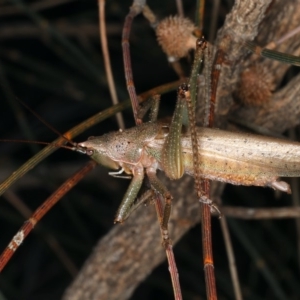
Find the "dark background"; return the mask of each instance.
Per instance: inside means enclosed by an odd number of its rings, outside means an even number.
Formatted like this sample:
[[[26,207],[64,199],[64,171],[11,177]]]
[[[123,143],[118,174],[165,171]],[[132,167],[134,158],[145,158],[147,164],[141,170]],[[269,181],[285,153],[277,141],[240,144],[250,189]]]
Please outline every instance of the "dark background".
[[[31,139],[50,142],[57,137],[29,112],[16,101],[16,97],[23,101],[60,132],[64,132],[95,113],[111,106],[99,43],[97,2],[90,1],[62,1],[45,8],[35,9],[34,5],[48,1],[26,1],[29,10],[38,14],[86,57],[98,75],[92,74],[84,63],[73,57],[63,44],[38,27],[27,14],[18,9],[9,1],[0,1],[0,70],[1,74],[0,101],[0,139]],[[11,260],[0,276],[0,299],[59,299],[74,276],[49,245],[49,239],[55,239],[77,269],[81,266],[90,253],[97,240],[107,233],[112,226],[115,213],[129,182],[108,176],[106,168],[98,167],[55,206],[29,236]],[[299,299],[300,292],[295,220],[243,221],[235,220],[230,225],[234,229],[231,234],[243,291],[244,299],[273,299],[280,298],[274,287],[280,287],[288,299]],[[61,149],[19,180],[0,200],[0,249],[4,249],[25,220],[21,213],[21,202],[33,211],[69,176],[86,163],[89,158]],[[131,53],[136,89],[138,93],[177,79],[156,42],[154,32],[143,17],[139,16],[135,21],[131,35]],[[205,299],[203,275],[200,229],[199,224],[188,233],[174,249],[178,265],[184,299]],[[121,46],[121,33],[124,19],[131,5],[131,1],[108,1],[106,5],[107,32],[112,66],[120,102],[128,99],[123,70]],[[224,203],[252,207],[272,207],[289,205],[292,201],[288,195],[276,197],[271,189],[236,187],[227,185],[224,195]],[[212,227],[216,277],[220,299],[233,299],[233,295],[226,254],[218,220],[214,217]],[[165,263],[154,271],[130,299],[153,299],[157,297],[173,299],[167,264]],[[0,143],[0,177],[2,181],[34,154],[40,146],[32,147],[26,144]],[[111,117],[78,137],[75,141],[83,141],[92,135],[98,135],[118,129],[115,118]],[[150,6],[160,18],[177,12],[174,1],[151,1]],[[171,93],[162,98],[161,116],[171,115],[176,93]],[[224,1],[219,8],[217,27],[221,26],[232,5],[231,1]],[[205,12],[205,21],[204,35],[209,35],[210,17],[213,7],[208,3]],[[185,14],[193,19],[195,10],[193,1],[184,1]],[[129,109],[123,112],[127,128],[134,125],[132,113]],[[272,287],[262,276],[263,272],[270,272]],[[25,133],[20,121],[27,122],[30,132]],[[19,204],[13,205],[11,200],[18,198]],[[239,237],[237,229],[247,241]],[[189,65],[188,59],[183,63]]]

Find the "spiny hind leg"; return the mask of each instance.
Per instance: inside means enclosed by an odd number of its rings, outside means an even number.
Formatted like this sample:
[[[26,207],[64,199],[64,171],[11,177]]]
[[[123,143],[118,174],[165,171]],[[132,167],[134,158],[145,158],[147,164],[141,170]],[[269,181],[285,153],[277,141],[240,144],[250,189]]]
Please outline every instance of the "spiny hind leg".
[[[152,189],[164,198],[165,202],[163,212],[160,223],[162,238],[163,239],[162,243],[165,248],[167,248],[171,243],[171,241],[169,237],[168,224],[171,213],[172,202],[173,198],[171,194],[166,188],[161,181],[157,178],[156,174],[156,170],[153,168],[147,168],[146,172],[150,182],[151,186]]]
[[[132,210],[132,206],[134,205],[134,202],[140,189],[144,178],[144,171],[142,167],[136,167],[134,171],[134,175],[128,188],[119,207],[115,218],[114,223],[121,223],[125,221],[128,217]]]

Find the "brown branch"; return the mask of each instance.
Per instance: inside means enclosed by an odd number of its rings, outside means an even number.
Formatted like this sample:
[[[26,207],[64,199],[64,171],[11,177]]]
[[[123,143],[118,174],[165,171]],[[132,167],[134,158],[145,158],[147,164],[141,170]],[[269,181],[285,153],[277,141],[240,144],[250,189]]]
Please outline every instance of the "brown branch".
[[[113,75],[112,68],[110,60],[110,56],[108,46],[106,27],[105,16],[105,0],[98,0],[99,21],[100,33],[100,41],[102,49],[103,56],[106,75],[108,83],[109,90],[112,102],[115,105],[119,103],[118,97],[117,94],[116,87]],[[117,121],[120,129],[125,129],[125,126],[123,117],[121,113],[117,113],[116,116]]]
[[[0,272],[1,272],[15,252],[23,242],[24,240],[37,224],[52,207],[72,188],[89,172],[96,166],[96,162],[90,161],[81,169],[77,172],[71,177],[62,185],[47,199],[45,201],[23,225],[0,256]]]

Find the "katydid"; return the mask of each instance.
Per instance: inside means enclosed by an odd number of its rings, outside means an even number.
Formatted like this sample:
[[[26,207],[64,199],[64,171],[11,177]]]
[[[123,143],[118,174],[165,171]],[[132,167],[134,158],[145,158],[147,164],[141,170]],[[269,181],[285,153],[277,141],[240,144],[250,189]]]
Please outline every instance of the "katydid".
[[[93,137],[84,142],[78,144],[73,150],[87,154],[98,163],[115,170],[119,170],[117,174],[125,173],[132,175],[132,180],[117,212],[115,219],[115,223],[123,222],[130,214],[146,173],[149,179],[151,188],[162,196],[166,201],[164,214],[162,222],[162,227],[167,230],[167,225],[171,207],[172,196],[165,186],[160,182],[156,175],[156,170],[162,170],[171,179],[179,179],[186,173],[192,176],[198,171],[197,177],[220,181],[238,185],[268,186],[278,190],[290,193],[290,187],[286,182],[277,180],[279,176],[294,177],[300,176],[300,143],[293,142],[260,136],[229,132],[216,129],[198,128],[192,136],[197,138],[196,147],[192,145],[192,138],[189,130],[182,134],[182,125],[194,127],[196,124],[189,124],[186,114],[187,99],[185,94],[189,92],[191,103],[190,111],[195,109],[197,80],[198,70],[203,58],[206,43],[203,37],[202,39],[197,39],[195,57],[189,84],[183,84],[179,87],[176,108],[170,125],[156,122],[158,107],[158,101],[154,102],[152,116],[150,122],[122,131],[106,134],[100,137]],[[193,157],[195,149],[198,153],[196,166]],[[203,198],[199,189],[198,198]]]
[[[159,122],[149,122],[126,130],[106,134],[99,137],[93,137],[79,144],[74,150],[88,155],[98,163],[115,170],[120,169],[133,177],[130,185],[124,197],[116,215],[115,222],[122,222],[128,217],[141,186],[145,172],[148,176],[152,188],[163,196],[170,196],[167,190],[156,176],[156,170],[162,170],[172,179],[178,179],[185,173],[194,176],[190,133],[179,133],[180,149],[169,149],[166,142],[170,126]],[[197,128],[201,176],[205,178],[240,185],[268,186],[278,190],[290,193],[290,188],[287,182],[277,180],[279,176],[292,177],[300,176],[300,143],[262,136],[205,128]],[[177,160],[176,166],[171,170],[166,167],[167,158],[163,158],[168,151],[173,151]]]
[[[163,170],[168,177],[175,180],[182,177],[184,173],[194,176],[192,144],[190,133],[185,130],[181,130],[184,104],[182,99],[178,99],[172,123],[168,124],[156,122],[155,112],[151,121],[129,129],[105,134],[99,137],[90,137],[87,141],[75,144],[71,147],[63,147],[88,155],[99,164],[114,170],[119,170],[119,175],[123,172],[133,177],[129,187],[116,214],[115,222],[121,223],[127,218],[135,207],[135,200],[142,184],[145,172],[148,177],[152,188],[164,197],[169,207],[172,197],[167,189],[156,176],[156,170]],[[203,178],[225,182],[238,185],[268,186],[274,189],[290,193],[290,186],[277,178],[281,176],[290,177],[300,177],[300,143],[263,136],[232,132],[207,128],[197,128],[198,153],[200,162],[199,169]],[[181,86],[177,97],[180,98],[181,90],[187,88]],[[171,129],[178,122],[177,132]],[[165,222],[166,228],[168,215]],[[166,212],[170,214],[170,209]]]

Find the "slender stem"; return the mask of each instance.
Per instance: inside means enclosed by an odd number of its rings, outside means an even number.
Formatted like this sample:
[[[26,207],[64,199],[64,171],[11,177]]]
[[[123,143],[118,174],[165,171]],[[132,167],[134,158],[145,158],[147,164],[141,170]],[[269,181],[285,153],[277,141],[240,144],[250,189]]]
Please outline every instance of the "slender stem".
[[[78,269],[75,264],[71,259],[58,240],[55,235],[51,234],[45,234],[45,230],[42,230],[41,226],[37,227],[39,228],[35,228],[35,232],[38,233],[41,238],[45,240],[49,247],[61,262],[72,277],[75,277],[78,273]],[[29,219],[33,213],[31,209],[23,202],[21,198],[19,198],[17,194],[10,190],[2,196],[8,201],[25,219]]]
[[[176,2],[177,12],[180,17],[184,17],[184,11],[183,7],[182,0],[176,0]]]
[[[270,43],[273,44],[274,42],[275,46],[277,46],[281,44],[295,35],[299,33],[300,29],[300,25],[298,26],[294,29],[290,31],[286,34],[280,38],[276,41]],[[270,48],[268,46],[268,44],[266,48]]]
[[[138,118],[139,105],[134,83],[133,78],[131,63],[130,50],[129,39],[132,23],[135,16],[139,14],[142,10],[144,5],[139,5],[134,2],[130,9],[130,10],[125,19],[122,35],[123,58],[125,75],[127,86],[128,91],[131,101],[134,117],[136,125],[142,124],[142,120]]]
[[[169,270],[171,278],[175,300],[181,300],[182,298],[181,288],[180,287],[179,276],[176,264],[175,257],[173,251],[173,247],[171,242],[169,242],[165,245],[165,249],[169,267]],[[164,209],[162,201],[159,195],[155,199],[155,204],[157,215],[157,217],[160,224],[163,217]],[[164,233],[162,227],[160,227],[162,237],[164,237]]]
[[[111,67],[110,58],[108,47],[106,30],[105,15],[105,0],[98,0],[99,17],[100,33],[100,38],[102,49],[104,60],[104,62],[109,89],[112,100],[112,103],[115,105],[119,103],[118,99],[115,85],[112,71]],[[123,118],[121,113],[117,113],[116,116],[119,128],[124,129],[125,127]]]
[[[225,243],[227,256],[228,256],[229,266],[230,271],[233,284],[234,291],[235,297],[236,300],[241,300],[243,299],[240,285],[239,280],[236,264],[234,253],[231,241],[228,227],[226,218],[222,217],[220,220],[221,227]]]
[[[230,228],[234,235],[238,238],[240,242],[244,247],[251,259],[252,263],[259,262],[261,267],[259,268],[263,279],[264,279],[269,286],[272,291],[274,295],[274,298],[284,300],[284,299],[290,299],[274,274],[274,271],[270,269],[262,256],[257,248],[256,243],[259,245],[258,239],[255,244],[252,239],[245,234],[245,230],[243,230],[238,222],[234,220],[230,219],[228,222]],[[243,227],[245,228],[245,223]]]
[[[209,28],[209,32],[208,41],[212,44],[216,35],[217,29],[218,19],[220,4],[220,0],[213,0],[213,8],[211,11],[211,20]]]
[[[212,247],[211,224],[211,209],[210,205],[205,203],[201,203],[201,213],[202,227],[201,225],[202,233],[203,255],[205,279],[207,295],[207,299],[217,299],[216,284],[215,280],[214,267]],[[203,181],[203,187],[204,193],[208,194],[210,190],[210,185],[208,180]]]
[[[197,36],[200,37],[202,36],[204,20],[204,14],[205,4],[205,0],[197,0],[197,5],[196,12],[195,23],[199,29],[200,32],[199,32]]]
[[[148,5],[145,5],[143,8],[143,16],[148,20],[151,27],[155,30],[157,26],[159,21],[158,20],[156,16],[153,11],[152,11]]]
[[[1,272],[15,252],[23,242],[27,236],[41,219],[66,193],[78,183],[81,179],[97,165],[97,163],[93,161],[89,161],[82,169],[77,172],[70,178],[59,188],[55,192],[37,209],[29,220],[25,222],[18,232],[13,238],[9,244],[3,252],[0,257],[0,272]]]

